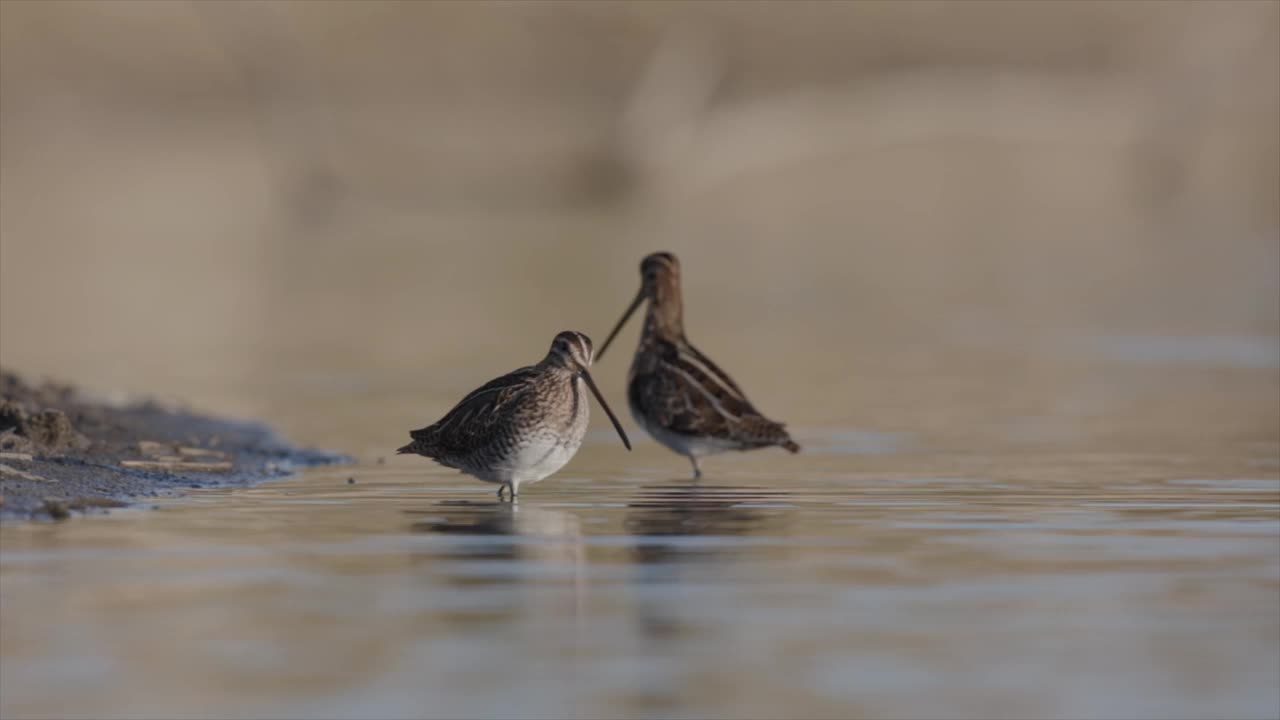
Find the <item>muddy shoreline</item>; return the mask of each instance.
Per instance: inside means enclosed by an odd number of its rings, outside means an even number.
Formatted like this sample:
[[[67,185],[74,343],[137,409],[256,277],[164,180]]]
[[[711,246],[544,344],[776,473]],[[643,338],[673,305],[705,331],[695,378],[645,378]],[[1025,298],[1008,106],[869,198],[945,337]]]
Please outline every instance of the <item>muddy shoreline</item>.
[[[350,458],[334,453],[292,447],[264,424],[215,418],[151,402],[114,405],[88,397],[72,386],[53,383],[30,384],[12,372],[0,370],[0,520],[37,519],[64,519],[72,515],[143,504],[146,499],[179,495],[191,489],[247,485],[271,478],[287,476],[306,466],[347,462]]]

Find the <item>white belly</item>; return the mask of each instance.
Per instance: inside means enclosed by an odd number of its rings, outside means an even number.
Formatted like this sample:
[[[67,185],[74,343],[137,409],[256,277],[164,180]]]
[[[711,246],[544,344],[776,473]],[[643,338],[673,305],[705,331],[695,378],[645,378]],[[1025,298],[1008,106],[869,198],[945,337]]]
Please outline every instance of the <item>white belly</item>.
[[[569,420],[567,427],[560,425],[535,431],[521,442],[518,450],[493,467],[473,474],[479,478],[490,482],[509,483],[517,485],[537,482],[557,472],[572,459],[582,444],[590,420],[585,388],[579,378],[578,387],[580,400],[576,416]]]
[[[699,457],[721,453],[739,448],[734,442],[705,437],[693,436],[672,432],[648,419],[632,406],[631,411],[633,418],[652,437],[658,442],[669,449],[679,454],[692,457]]]
[[[573,458],[582,443],[582,434],[575,438],[554,438],[540,439],[524,447],[517,455],[512,465],[511,480],[517,484],[537,482],[557,472]]]
[[[502,461],[491,466],[461,468],[464,472],[484,481],[505,484],[521,484],[537,482],[555,473],[571,460],[581,445],[581,435],[576,439],[544,436],[531,439],[516,452]]]

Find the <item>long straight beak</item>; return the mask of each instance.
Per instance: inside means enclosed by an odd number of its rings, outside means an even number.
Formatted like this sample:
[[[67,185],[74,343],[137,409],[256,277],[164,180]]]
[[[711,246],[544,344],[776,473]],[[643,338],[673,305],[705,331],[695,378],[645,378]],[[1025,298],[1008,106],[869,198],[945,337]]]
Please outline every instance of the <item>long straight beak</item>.
[[[624,325],[643,301],[645,298],[644,289],[642,286],[635,298],[627,309],[622,317],[606,339],[599,351],[595,353],[594,360],[598,362]]]
[[[581,375],[585,382],[605,411],[626,448],[630,451],[631,447],[630,441],[617,418],[603,397],[587,369],[584,367],[580,369]]]

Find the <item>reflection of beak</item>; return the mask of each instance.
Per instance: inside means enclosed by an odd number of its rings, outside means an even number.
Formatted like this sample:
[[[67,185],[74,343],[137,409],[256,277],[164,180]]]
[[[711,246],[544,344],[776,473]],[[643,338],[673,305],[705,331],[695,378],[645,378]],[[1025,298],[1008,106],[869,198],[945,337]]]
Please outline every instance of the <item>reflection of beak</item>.
[[[630,441],[615,415],[603,397],[591,376],[589,372],[585,367],[580,367],[581,376],[591,391],[602,406],[615,428],[625,447],[630,451],[631,447]]]
[[[598,362],[606,350],[627,321],[636,310],[645,298],[645,294],[643,285],[635,298],[596,354],[594,359]]]

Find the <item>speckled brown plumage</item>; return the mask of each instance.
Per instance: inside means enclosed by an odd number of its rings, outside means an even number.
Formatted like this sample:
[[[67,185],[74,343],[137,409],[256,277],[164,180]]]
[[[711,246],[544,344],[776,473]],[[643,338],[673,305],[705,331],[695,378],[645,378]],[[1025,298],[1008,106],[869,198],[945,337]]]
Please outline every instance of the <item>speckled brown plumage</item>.
[[[536,365],[523,367],[489,382],[467,395],[437,423],[410,432],[412,442],[398,449],[397,453],[422,455],[485,481],[500,483],[499,496],[509,487],[513,499],[522,483],[536,482],[559,470],[576,453],[585,435],[589,418],[589,405],[583,389],[590,389],[602,404],[627,448],[631,446],[622,428],[595,387],[587,368],[592,362],[592,344],[588,336],[568,330],[557,335],[546,357]]]
[[[719,452],[779,446],[795,454],[801,447],[791,439],[783,424],[768,419],[753,406],[736,382],[688,341],[684,334],[679,263],[672,254],[663,252],[647,256],[641,264],[642,286],[638,294],[600,350],[600,357],[641,302],[649,300],[643,331],[628,376],[628,404],[636,420],[660,443],[690,459],[696,477],[701,476],[698,457]]]

